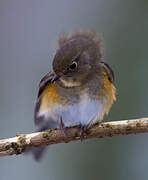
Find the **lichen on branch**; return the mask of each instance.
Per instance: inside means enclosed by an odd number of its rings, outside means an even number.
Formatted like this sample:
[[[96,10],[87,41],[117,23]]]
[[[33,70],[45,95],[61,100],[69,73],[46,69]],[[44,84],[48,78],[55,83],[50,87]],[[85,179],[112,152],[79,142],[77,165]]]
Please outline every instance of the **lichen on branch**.
[[[16,155],[20,154],[24,152],[30,148],[49,145],[54,144],[79,140],[81,139],[81,129],[78,125],[74,127],[69,127],[65,129],[66,134],[65,136],[65,133],[61,133],[59,129],[51,130],[46,130],[42,132],[38,132],[29,134],[17,134],[16,137],[5,139],[0,140],[0,156],[4,156],[16,154]],[[135,119],[118,121],[107,122],[96,124],[92,126],[88,129],[84,135],[84,139],[95,138],[102,138],[108,136],[113,137],[111,136],[122,135],[133,134],[140,133],[144,133],[148,132],[148,118],[137,118],[139,119]]]

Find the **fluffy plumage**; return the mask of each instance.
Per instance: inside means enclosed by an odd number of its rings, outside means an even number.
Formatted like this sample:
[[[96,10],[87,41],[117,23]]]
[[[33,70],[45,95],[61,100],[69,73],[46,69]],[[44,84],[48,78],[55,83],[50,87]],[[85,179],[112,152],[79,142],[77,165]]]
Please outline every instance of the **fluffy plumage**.
[[[102,39],[100,39],[94,31],[92,32],[78,32],[71,35],[61,35],[59,39],[59,48],[57,51],[53,61],[53,70],[44,77],[41,81],[39,87],[39,91],[36,104],[35,111],[35,124],[38,126],[39,130],[58,128],[60,128],[61,118],[63,122],[65,127],[77,125],[88,126],[92,124],[102,120],[104,115],[108,113],[112,104],[115,100],[115,88],[113,84],[114,76],[113,72],[109,65],[103,60],[104,56],[102,45]],[[40,154],[38,149],[35,153],[35,157],[39,158]],[[74,63],[74,66],[70,66]]]

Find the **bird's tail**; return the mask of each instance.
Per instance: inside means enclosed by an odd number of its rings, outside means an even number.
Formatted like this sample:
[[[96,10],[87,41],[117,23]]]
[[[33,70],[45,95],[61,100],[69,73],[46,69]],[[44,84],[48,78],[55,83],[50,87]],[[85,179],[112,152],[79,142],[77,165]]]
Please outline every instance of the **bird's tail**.
[[[47,147],[39,147],[31,149],[28,151],[32,153],[34,158],[36,161],[40,161],[44,153],[47,149]]]
[[[38,147],[29,149],[26,153],[25,151],[25,154],[32,154],[34,159],[37,161],[40,161],[44,153],[47,149],[47,147],[43,146],[45,147]],[[40,132],[45,130],[48,128],[42,128],[37,131],[38,132]]]

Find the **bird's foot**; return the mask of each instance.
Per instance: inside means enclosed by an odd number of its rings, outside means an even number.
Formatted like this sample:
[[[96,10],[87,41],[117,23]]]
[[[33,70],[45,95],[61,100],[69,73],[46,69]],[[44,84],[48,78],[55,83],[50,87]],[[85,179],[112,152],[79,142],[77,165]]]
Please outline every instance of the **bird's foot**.
[[[87,134],[88,126],[84,125],[86,126],[83,125],[80,125],[80,137],[81,143],[85,138],[85,137]]]
[[[59,131],[60,129],[60,134],[65,136],[65,139],[67,137],[66,128],[64,125],[64,123],[62,119],[62,116],[60,119],[60,124]]]

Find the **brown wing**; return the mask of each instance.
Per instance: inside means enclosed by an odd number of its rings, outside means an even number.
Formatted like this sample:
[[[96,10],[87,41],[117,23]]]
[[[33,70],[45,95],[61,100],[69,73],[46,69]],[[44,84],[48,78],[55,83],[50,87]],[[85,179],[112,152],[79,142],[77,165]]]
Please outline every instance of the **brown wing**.
[[[43,117],[40,116],[39,118],[38,113],[40,107],[41,101],[41,97],[40,97],[44,89],[47,85],[47,84],[51,82],[53,76],[53,72],[50,72],[46,74],[41,80],[39,84],[39,86],[37,98],[35,106],[34,115],[34,121],[36,125],[39,125],[42,121]]]
[[[53,76],[53,72],[50,72],[46,74],[41,80],[39,84],[38,97],[40,96],[47,84],[51,82]]]
[[[113,103],[116,99],[115,93],[116,91],[116,89],[113,84],[114,78],[114,74],[111,68],[106,62],[102,61],[100,63],[101,65],[104,69],[104,83],[105,93],[107,96],[107,101],[105,107],[105,112],[107,115]]]
[[[103,66],[107,72],[109,81],[113,83],[115,78],[114,77],[114,73],[108,63],[103,60],[103,61],[100,62],[101,66]]]

